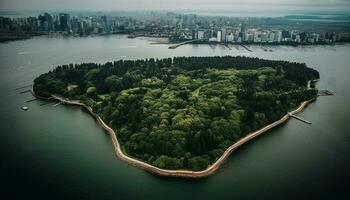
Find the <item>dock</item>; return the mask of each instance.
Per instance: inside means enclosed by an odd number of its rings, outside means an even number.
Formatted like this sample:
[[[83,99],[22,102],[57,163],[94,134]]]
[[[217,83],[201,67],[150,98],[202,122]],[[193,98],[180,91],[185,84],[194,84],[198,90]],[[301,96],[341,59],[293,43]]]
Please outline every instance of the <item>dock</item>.
[[[170,49],[175,49],[180,46],[191,43],[196,41],[200,41],[198,40],[191,40],[187,41],[179,43],[176,44],[168,47]]]
[[[40,106],[43,106],[53,103],[49,101],[47,102],[41,103]]]
[[[318,94],[316,95],[321,96],[333,96],[334,94],[334,93],[328,90],[322,90],[318,91]]]
[[[239,44],[248,51],[250,52],[254,52],[246,46],[242,44]]]
[[[230,48],[229,46],[226,42],[224,45],[224,46],[230,50],[232,50],[231,46]]]
[[[52,106],[55,107],[61,104],[65,104],[63,103],[65,102],[61,101]]]
[[[24,94],[25,93],[32,92],[30,90],[27,90],[19,92],[19,94]]]
[[[26,86],[19,87],[14,89],[14,90],[18,90],[26,88],[31,87],[31,85],[24,85]]]
[[[295,115],[289,113],[289,116],[294,118],[298,120],[308,124],[313,124],[311,122],[301,118]]]
[[[38,100],[37,98],[33,98],[35,99],[31,99],[26,101],[27,103]]]
[[[262,46],[259,47],[265,51],[268,51],[268,49]]]

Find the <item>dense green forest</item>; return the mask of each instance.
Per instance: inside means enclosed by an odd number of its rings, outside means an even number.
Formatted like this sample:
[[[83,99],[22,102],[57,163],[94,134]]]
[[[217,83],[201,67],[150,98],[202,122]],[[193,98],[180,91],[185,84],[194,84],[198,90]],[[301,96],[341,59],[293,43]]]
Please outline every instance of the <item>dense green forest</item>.
[[[48,97],[53,93],[70,99],[79,100],[92,107],[94,112],[98,113],[105,122],[115,130],[120,141],[124,152],[128,155],[161,168],[172,169],[180,169],[203,170],[218,159],[226,149],[241,137],[278,119],[297,106],[304,100],[308,100],[316,96],[316,89],[307,89],[307,80],[319,79],[319,73],[303,64],[280,61],[273,61],[256,58],[224,56],[226,57],[179,57],[162,59],[124,60],[102,64],[90,63],[58,66],[53,70],[36,78],[34,82],[34,90],[37,94]]]

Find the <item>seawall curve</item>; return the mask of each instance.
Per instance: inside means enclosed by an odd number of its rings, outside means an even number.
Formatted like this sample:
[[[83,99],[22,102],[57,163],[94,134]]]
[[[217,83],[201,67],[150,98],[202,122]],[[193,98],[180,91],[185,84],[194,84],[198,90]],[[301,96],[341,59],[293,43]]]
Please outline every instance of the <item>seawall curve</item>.
[[[201,171],[181,170],[174,170],[162,169],[149,164],[139,160],[130,157],[122,152],[121,147],[116,135],[115,131],[111,128],[103,121],[99,115],[93,112],[92,108],[78,101],[74,100],[69,100],[59,96],[53,95],[49,98],[43,97],[35,94],[34,87],[34,82],[31,88],[31,94],[37,98],[48,100],[58,100],[70,105],[80,106],[87,110],[89,114],[93,116],[99,124],[111,138],[114,149],[116,154],[118,158],[132,165],[150,172],[162,176],[178,177],[189,178],[202,178],[207,177],[211,175],[219,169],[220,167],[230,155],[233,151],[242,145],[256,137],[285,122],[290,118],[290,115],[296,114],[302,111],[308,104],[314,100],[314,99],[307,101],[302,102],[296,109],[288,113],[278,120],[258,130],[248,134],[241,138],[227,149],[224,152],[220,158],[206,169]]]

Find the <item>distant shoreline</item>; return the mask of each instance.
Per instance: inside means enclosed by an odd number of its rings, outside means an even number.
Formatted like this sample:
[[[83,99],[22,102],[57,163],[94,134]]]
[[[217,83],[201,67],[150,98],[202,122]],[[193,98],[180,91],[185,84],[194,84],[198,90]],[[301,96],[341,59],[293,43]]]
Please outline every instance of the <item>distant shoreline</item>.
[[[42,36],[45,34],[41,33],[37,33],[23,32],[8,32],[0,31],[0,43],[4,43],[14,41],[24,40],[31,39],[34,37],[38,36]]]
[[[103,121],[99,115],[93,112],[92,108],[78,101],[74,100],[68,100],[64,98],[57,96],[53,95],[49,98],[43,97],[35,94],[34,89],[34,82],[31,88],[32,95],[38,98],[48,100],[55,99],[63,102],[66,104],[79,106],[83,107],[95,118],[98,123],[107,133],[111,138],[115,152],[118,158],[132,165],[145,170],[152,173],[162,176],[176,177],[187,178],[202,178],[207,177],[215,173],[231,154],[233,151],[245,143],[260,135],[285,122],[290,118],[290,116],[298,113],[302,111],[310,102],[314,101],[317,97],[307,101],[302,102],[296,109],[288,113],[278,120],[254,132],[250,133],[243,137],[226,149],[222,156],[206,169],[201,171],[181,170],[174,170],[162,169],[149,164],[144,162],[130,157],[122,152],[121,147],[116,135],[115,131],[111,128]],[[311,82],[309,80],[307,88]]]
[[[19,34],[15,32],[13,36],[6,34],[0,32],[0,44],[14,41],[27,40],[32,39],[35,37],[61,38],[81,38],[96,37],[100,37],[118,35],[123,35],[128,36],[131,34],[123,33],[117,33],[89,35],[79,36],[59,34],[53,33],[55,34],[51,35],[44,33],[21,33]],[[350,42],[345,42],[323,43],[282,43],[284,42],[278,43],[272,43],[264,42],[266,43],[244,42],[239,43],[235,42],[224,42],[226,43],[218,42],[214,42],[205,41],[201,42],[186,43],[186,44],[199,45],[224,45],[222,46],[232,45],[243,46],[241,45],[254,46],[272,47],[279,46],[287,46],[291,47],[308,46],[332,46],[350,44]],[[180,43],[187,42],[189,41],[170,41],[168,42],[151,42],[150,45],[158,44],[173,45],[177,45]],[[138,37],[127,38],[132,39],[143,37],[144,38],[164,38],[168,39],[169,38],[158,36],[136,36]]]

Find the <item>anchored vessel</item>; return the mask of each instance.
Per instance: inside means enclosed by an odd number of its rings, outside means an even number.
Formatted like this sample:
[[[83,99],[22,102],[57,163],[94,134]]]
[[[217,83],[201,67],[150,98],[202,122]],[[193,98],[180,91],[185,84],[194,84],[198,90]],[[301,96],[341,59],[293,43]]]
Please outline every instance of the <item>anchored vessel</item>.
[[[26,106],[21,107],[22,110],[27,111],[29,108]]]

